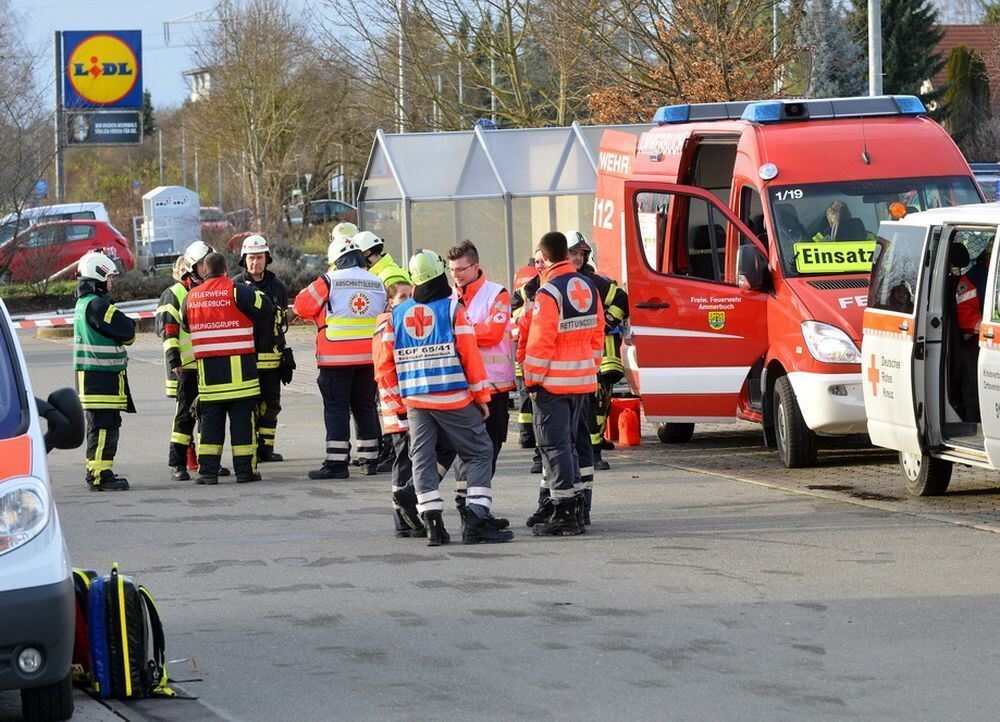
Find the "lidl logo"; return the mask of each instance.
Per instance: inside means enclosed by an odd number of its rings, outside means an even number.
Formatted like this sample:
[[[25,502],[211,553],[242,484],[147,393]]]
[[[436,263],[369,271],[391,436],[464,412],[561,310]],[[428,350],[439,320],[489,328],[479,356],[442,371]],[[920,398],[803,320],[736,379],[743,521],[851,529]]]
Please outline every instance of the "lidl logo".
[[[140,66],[141,60],[141,33],[137,31],[116,31],[112,32],[64,32],[66,106],[70,108],[91,106],[108,107],[140,107],[142,91]]]

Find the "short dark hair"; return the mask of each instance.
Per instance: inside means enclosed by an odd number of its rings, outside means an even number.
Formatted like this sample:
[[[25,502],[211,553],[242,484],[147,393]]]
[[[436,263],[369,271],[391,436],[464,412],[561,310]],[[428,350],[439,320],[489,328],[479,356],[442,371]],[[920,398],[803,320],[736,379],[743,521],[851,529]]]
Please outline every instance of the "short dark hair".
[[[464,258],[468,258],[471,263],[479,263],[479,256],[478,251],[474,244],[469,239],[464,239],[460,244],[449,249],[446,255],[447,260],[454,261]]]
[[[224,274],[227,269],[227,263],[226,258],[223,254],[216,252],[211,252],[204,259],[205,270],[207,275],[213,275]]]
[[[567,260],[568,256],[568,243],[564,233],[557,231],[552,231],[543,235],[539,242],[537,248],[548,262],[555,263]]]

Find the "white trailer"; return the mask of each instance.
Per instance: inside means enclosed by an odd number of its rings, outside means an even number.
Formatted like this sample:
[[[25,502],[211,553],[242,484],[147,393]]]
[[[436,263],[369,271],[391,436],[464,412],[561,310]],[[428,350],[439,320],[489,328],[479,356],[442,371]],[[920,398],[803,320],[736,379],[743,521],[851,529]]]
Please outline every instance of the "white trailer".
[[[142,196],[143,213],[140,231],[136,244],[139,267],[144,270],[151,270],[159,267],[172,265],[175,259],[190,244],[201,239],[200,200],[196,192],[180,186],[160,186]]]

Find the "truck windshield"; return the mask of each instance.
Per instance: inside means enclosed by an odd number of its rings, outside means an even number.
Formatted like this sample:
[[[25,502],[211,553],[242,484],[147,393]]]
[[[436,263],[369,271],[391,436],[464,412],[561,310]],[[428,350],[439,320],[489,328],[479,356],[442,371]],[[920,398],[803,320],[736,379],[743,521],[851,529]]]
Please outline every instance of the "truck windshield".
[[[889,218],[889,205],[901,202],[909,213],[935,208],[982,202],[971,177],[946,177],[849,181],[770,188],[769,197],[785,277],[858,273],[870,273],[876,241],[875,233],[881,221]]]
[[[18,373],[15,367],[15,353],[13,347],[13,341],[8,330],[0,327],[0,439],[7,439],[24,432],[25,426],[24,422],[26,413],[25,402],[20,386]],[[4,324],[5,318],[0,310],[0,324]]]

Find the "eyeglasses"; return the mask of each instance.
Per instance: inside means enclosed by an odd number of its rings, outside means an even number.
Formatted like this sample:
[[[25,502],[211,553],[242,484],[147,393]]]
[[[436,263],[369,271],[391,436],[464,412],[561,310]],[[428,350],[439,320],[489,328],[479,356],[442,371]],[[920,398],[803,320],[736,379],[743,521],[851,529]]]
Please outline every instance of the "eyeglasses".
[[[463,267],[451,268],[448,269],[451,274],[455,275],[466,271],[476,264],[472,263],[474,264],[469,264]]]

